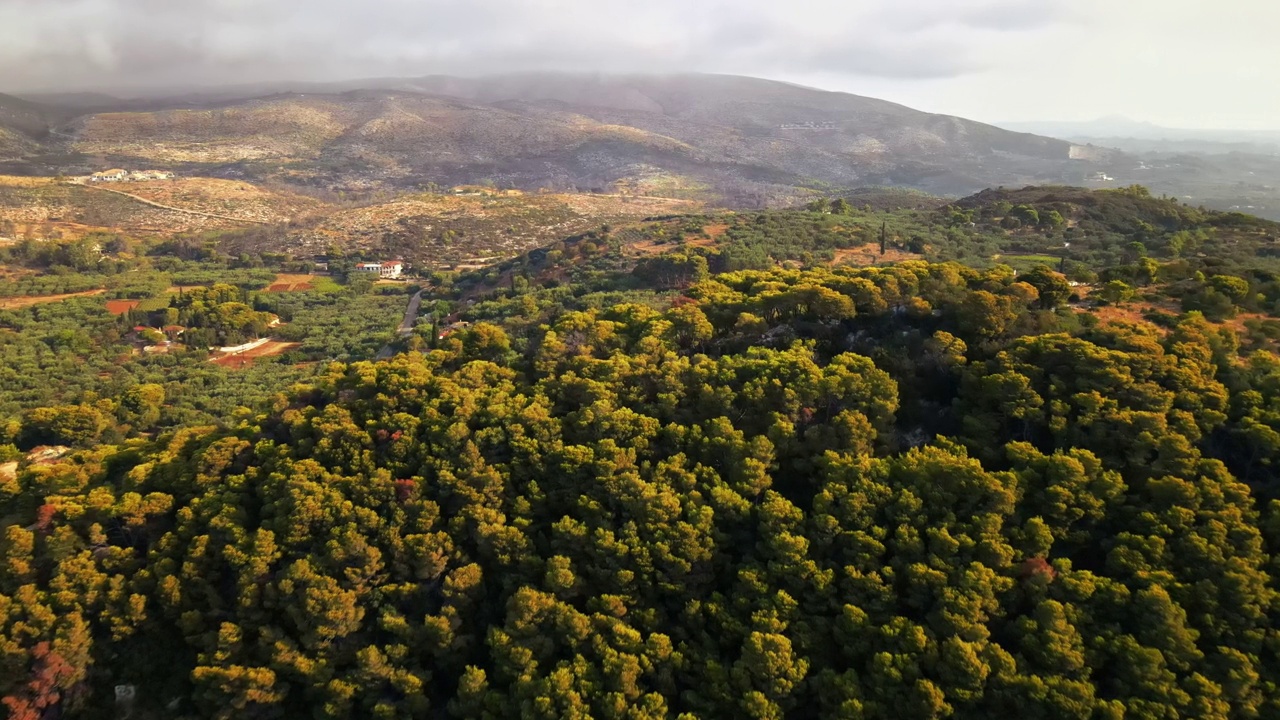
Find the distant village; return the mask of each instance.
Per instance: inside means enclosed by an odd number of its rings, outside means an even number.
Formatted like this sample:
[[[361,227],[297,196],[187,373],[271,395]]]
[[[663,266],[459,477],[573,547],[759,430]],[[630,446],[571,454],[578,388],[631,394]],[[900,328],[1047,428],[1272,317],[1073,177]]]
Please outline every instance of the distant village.
[[[130,171],[123,169],[111,169],[92,174],[89,178],[90,182],[131,182],[155,180],[168,180],[174,178],[174,173],[168,171],[152,170],[144,170]]]

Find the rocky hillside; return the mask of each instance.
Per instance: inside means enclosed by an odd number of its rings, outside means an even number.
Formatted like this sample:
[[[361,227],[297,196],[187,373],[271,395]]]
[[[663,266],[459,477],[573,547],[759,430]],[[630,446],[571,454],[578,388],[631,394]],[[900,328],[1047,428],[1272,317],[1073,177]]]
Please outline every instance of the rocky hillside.
[[[48,141],[84,164],[163,165],[199,174],[282,180],[333,188],[410,187],[433,183],[445,186],[486,182],[508,187],[600,190],[627,187],[742,205],[788,203],[814,188],[897,185],[959,195],[997,184],[1078,181],[1098,163],[1072,159],[1068,142],[1004,130],[959,118],[929,114],[880,100],[749,78],[705,75],[614,77],[538,75],[466,79],[444,77],[369,82],[367,87],[323,86],[254,98],[178,98],[120,103],[120,112],[93,112],[66,125]]]

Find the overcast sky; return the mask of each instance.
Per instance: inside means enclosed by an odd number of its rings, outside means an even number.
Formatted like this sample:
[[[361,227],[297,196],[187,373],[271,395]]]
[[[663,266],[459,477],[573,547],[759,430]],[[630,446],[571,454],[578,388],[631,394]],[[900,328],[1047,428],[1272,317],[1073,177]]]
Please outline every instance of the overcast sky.
[[[1272,78],[1280,66],[1280,3],[1267,0],[594,0],[0,0],[0,91],[98,89],[163,85],[504,72],[513,70],[698,71],[762,76],[889,99],[921,109],[988,121],[1089,119],[1114,114],[1180,127],[1280,129],[1280,98]]]

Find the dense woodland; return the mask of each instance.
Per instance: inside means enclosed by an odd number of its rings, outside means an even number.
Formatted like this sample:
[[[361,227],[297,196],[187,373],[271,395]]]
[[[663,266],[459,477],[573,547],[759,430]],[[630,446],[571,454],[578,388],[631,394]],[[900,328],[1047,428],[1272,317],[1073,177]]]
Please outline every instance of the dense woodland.
[[[850,718],[1280,718],[1280,356],[1274,343],[1280,291],[1263,251],[1280,236],[1275,225],[1195,210],[1133,190],[1052,207],[1045,190],[924,209],[857,208],[846,200],[795,211],[656,221],[638,229],[605,228],[476,274],[434,278],[428,319],[391,360],[370,361],[376,348],[347,348],[301,377],[264,364],[258,382],[278,381],[235,411],[194,415],[169,398],[181,376],[171,367],[105,388],[86,379],[63,390],[64,418],[5,389],[15,455],[38,441],[32,434],[105,426],[97,435],[62,437],[82,449],[60,464],[25,463],[1,485],[0,700],[14,718],[119,716],[115,686],[137,688],[126,708],[139,718]],[[1043,254],[1074,230],[1067,253],[1019,271],[988,256],[970,263],[936,261],[978,245],[943,245],[947,232]],[[340,291],[328,316],[306,295],[251,295],[244,305],[294,321],[313,311],[320,326],[379,296]],[[878,267],[827,266],[825,253],[870,242],[905,250],[916,227],[925,257]],[[39,324],[92,301],[80,299],[3,314],[0,323],[20,345]],[[635,240],[670,252],[634,254]]]

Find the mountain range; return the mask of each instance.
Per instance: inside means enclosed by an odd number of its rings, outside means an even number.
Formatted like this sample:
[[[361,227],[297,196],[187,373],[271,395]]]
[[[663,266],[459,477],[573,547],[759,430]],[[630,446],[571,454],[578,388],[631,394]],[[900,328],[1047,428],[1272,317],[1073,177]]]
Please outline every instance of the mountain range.
[[[732,203],[771,202],[809,188],[899,185],[955,195],[998,184],[1080,181],[1092,163],[1073,158],[1072,143],[1003,129],[961,118],[926,113],[886,101],[751,78],[713,75],[603,76],[539,74],[471,78],[443,77],[210,89],[122,99],[101,95],[53,95],[0,99],[7,110],[0,119],[9,142],[1,148],[10,167],[75,173],[112,165],[147,165],[339,187],[490,182],[520,188],[605,188],[632,185],[643,191],[698,191]]]
[[[1222,208],[1249,203],[1266,213],[1280,182],[1280,163],[1265,159],[1244,169],[1239,163],[1180,158],[1149,161],[1098,142],[1075,142],[917,110],[883,100],[754,78],[719,75],[611,76],[576,74],[519,74],[473,78],[438,76],[317,83],[277,83],[215,88],[166,88],[125,98],[99,93],[0,96],[0,173],[74,175],[115,167],[161,167],[187,174],[309,186],[344,192],[479,184],[528,190],[589,191],[696,199],[734,207],[790,204],[814,194],[830,194],[868,186],[902,186],[957,197],[991,187],[1050,183],[1101,186],[1141,183],[1191,202],[1208,202]]]

